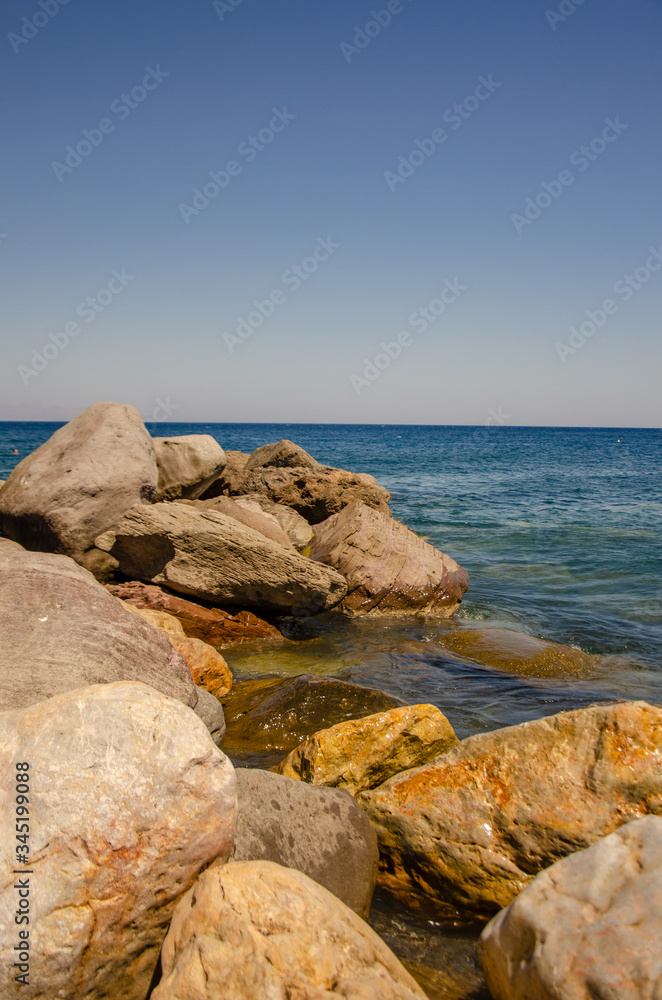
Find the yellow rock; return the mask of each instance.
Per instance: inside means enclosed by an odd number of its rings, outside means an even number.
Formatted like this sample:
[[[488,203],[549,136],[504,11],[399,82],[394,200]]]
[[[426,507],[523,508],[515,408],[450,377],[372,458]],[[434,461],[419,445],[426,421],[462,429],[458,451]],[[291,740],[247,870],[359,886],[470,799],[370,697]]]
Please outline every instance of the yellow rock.
[[[277,772],[294,779],[316,784],[342,788],[354,795],[360,792],[377,786],[399,772],[428,763],[447,751],[458,742],[452,727],[446,718],[435,706],[425,704],[392,709],[360,719],[347,721],[316,733],[294,750],[276,768]]]
[[[182,625],[176,617],[165,612],[156,610],[139,608],[129,603],[123,601],[122,603],[127,610],[139,616],[169,636],[174,635],[186,636]]]
[[[549,677],[575,676],[589,673],[594,670],[602,658],[573,647],[549,642],[518,631],[499,628],[487,628],[479,629],[459,627],[451,630],[440,638],[441,644],[455,654],[497,669],[526,676]]]

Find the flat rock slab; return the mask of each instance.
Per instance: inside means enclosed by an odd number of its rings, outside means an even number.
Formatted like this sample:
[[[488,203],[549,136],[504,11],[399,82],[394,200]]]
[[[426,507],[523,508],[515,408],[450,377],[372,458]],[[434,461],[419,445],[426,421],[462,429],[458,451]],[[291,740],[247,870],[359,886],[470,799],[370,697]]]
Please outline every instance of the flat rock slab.
[[[662,818],[650,816],[625,825],[586,850],[574,854],[540,873],[509,907],[499,913],[484,930],[479,947],[484,973],[494,1000],[575,1000],[586,997],[616,997],[620,1000],[656,1000],[662,983]]]
[[[69,555],[80,561],[93,546],[95,537],[115,523],[125,511],[136,504],[153,501],[156,491],[158,476],[153,443],[135,407],[110,403],[98,403],[89,407],[72,421],[55,432],[49,440],[18,464],[0,491],[0,528],[9,536],[31,550],[53,552]]]
[[[266,861],[234,862],[207,870],[177,907],[162,952],[163,979],[152,995],[152,1000],[272,1000],[333,1000],[427,1000],[424,993],[373,930],[331,893],[301,873]]]
[[[81,688],[22,710],[0,714],[0,768],[6,798],[15,785],[16,762],[29,763],[30,846],[30,973],[28,986],[14,983],[13,963],[20,927],[13,921],[18,902],[16,850],[14,791],[11,806],[2,809],[0,823],[0,997],[61,998],[68,1000],[145,1000],[173,908],[203,867],[215,859],[227,860],[233,846],[236,800],[234,772],[226,757],[215,747],[202,721],[190,709],[141,683],[126,682]]]
[[[347,505],[342,511],[316,527],[309,553],[310,558],[333,567],[346,578],[348,591],[341,608],[354,615],[406,613],[445,618],[450,617],[457,609],[468,586],[468,573],[448,556],[429,545],[405,525],[359,501]]]
[[[345,792],[328,788],[315,788],[270,772],[256,769],[237,769],[238,814],[234,858],[238,861],[267,860],[302,872],[327,889],[363,918],[367,917],[375,886],[379,857],[377,838],[367,818],[354,799]]]
[[[227,460],[224,451],[215,439],[209,435],[200,435],[196,434],[172,437],[158,437],[153,439],[158,472],[157,500],[172,500],[184,498],[196,499],[214,481],[227,464]]]
[[[550,642],[513,630],[498,628],[485,628],[481,629],[458,627],[452,629],[439,640],[442,646],[456,655],[509,673],[537,677],[573,677],[590,675],[605,658],[572,647]]]
[[[273,678],[234,683],[232,692],[224,701],[227,729],[225,749],[234,762],[255,767],[269,768],[278,764],[284,756],[317,731],[339,722],[400,706],[400,700],[382,692],[322,676],[302,675],[294,678]]]
[[[136,581],[119,584],[106,584],[108,591],[125,602],[141,608],[166,612],[179,620],[187,636],[200,639],[216,647],[228,646],[258,639],[272,639],[288,642],[275,627],[247,611],[240,611],[233,614],[220,608],[204,606],[168,592],[162,588]]]
[[[584,849],[630,820],[662,812],[662,709],[640,702],[595,706],[468,738],[429,765],[404,772],[357,798],[379,834],[381,859],[380,883],[406,905],[449,918],[488,918],[512,901],[538,872],[571,853]]]
[[[24,707],[70,690],[90,685],[125,680],[139,680],[191,707],[195,706],[198,695],[186,661],[160,631],[130,612],[86,571],[67,556],[19,551],[2,551],[0,558],[0,710]]]
[[[234,519],[213,511],[196,509],[187,504],[174,502],[134,507],[124,515],[114,529],[96,539],[97,546],[118,561],[121,572],[127,576],[166,586],[180,593],[217,603],[280,614],[314,614],[333,608],[346,594],[346,585],[343,577],[331,568],[319,566],[294,551],[288,550]]]

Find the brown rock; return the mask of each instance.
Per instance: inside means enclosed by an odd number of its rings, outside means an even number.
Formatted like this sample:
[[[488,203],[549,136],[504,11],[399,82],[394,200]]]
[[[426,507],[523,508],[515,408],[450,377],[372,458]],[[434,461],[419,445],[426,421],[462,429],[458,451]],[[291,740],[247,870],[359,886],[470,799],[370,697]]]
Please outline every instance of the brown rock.
[[[208,500],[183,501],[199,509],[216,511],[242,523],[287,549],[293,549],[292,543],[275,518],[267,517],[260,509],[256,510],[249,509],[228,497],[221,496]]]
[[[237,496],[233,498],[236,503],[252,510],[260,510],[266,515],[273,518],[285,532],[296,549],[301,552],[308,547],[313,537],[313,530],[310,524],[299,514],[291,508],[284,505],[275,503],[259,493],[255,493],[244,496]]]
[[[239,471],[243,469],[249,457],[249,453],[245,453],[234,450],[225,450],[225,454],[227,459],[227,466]]]
[[[361,794],[358,799],[376,829],[380,840],[382,885],[412,908],[429,909],[444,917],[468,916],[484,919],[509,904],[538,872],[566,855],[589,846],[624,823],[651,813],[662,813],[662,710],[641,702],[595,706],[468,738],[430,764],[395,776],[376,789]]]
[[[259,639],[269,639],[286,641],[275,627],[263,621],[250,612],[244,611],[232,614],[222,609],[204,606],[170,593],[162,588],[136,581],[106,586],[111,594],[136,607],[166,612],[179,620],[187,637],[200,639],[216,647],[222,647]]]
[[[348,719],[362,717],[399,706],[399,700],[379,691],[321,676],[301,675],[294,678],[247,681],[235,683],[232,693],[224,702],[227,729],[224,748],[231,759],[249,766],[268,768],[279,763],[284,756],[317,731]]]
[[[158,470],[158,487],[156,500],[174,500],[184,498],[196,499],[214,481],[227,464],[227,460],[224,451],[215,439],[209,435],[196,434],[174,437],[153,439]]]
[[[375,932],[336,897],[303,874],[267,861],[246,861],[208,868],[177,907],[162,951],[163,979],[152,995],[153,1000],[231,1000],[324,1000],[336,997],[346,1000],[426,1000],[422,991]]]
[[[434,706],[426,704],[399,708],[341,723],[316,733],[288,755],[275,770],[281,774],[291,778],[316,785],[325,785],[344,789],[353,795],[379,785],[394,775],[408,769],[426,764],[445,752],[458,742],[452,727],[444,715]]]
[[[306,451],[289,440],[284,439],[275,444],[266,445],[255,450],[249,457],[244,465],[244,469],[251,470],[264,467],[299,468],[321,469],[320,464]]]
[[[524,633],[500,628],[485,628],[481,629],[458,627],[452,629],[438,640],[444,647],[459,656],[506,672],[535,677],[573,677],[591,673],[603,658],[572,647],[545,641]]]
[[[316,528],[309,558],[335,567],[347,579],[348,593],[342,604],[343,609],[352,614],[385,613],[410,613],[447,618],[458,608],[468,585],[468,573],[448,556],[435,549],[403,524],[359,502],[354,502]]]

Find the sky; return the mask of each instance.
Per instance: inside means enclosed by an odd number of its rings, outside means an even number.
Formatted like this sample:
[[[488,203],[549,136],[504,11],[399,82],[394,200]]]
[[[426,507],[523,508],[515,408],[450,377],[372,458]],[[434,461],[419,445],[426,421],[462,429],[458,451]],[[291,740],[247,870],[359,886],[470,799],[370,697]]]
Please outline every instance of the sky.
[[[66,420],[99,399],[132,403],[146,419],[171,421],[660,426],[662,231],[659,53],[662,46],[662,1],[652,0],[507,0],[335,2],[320,0],[148,0],[87,5],[80,0],[5,0],[0,15],[3,155],[0,212],[0,420]]]

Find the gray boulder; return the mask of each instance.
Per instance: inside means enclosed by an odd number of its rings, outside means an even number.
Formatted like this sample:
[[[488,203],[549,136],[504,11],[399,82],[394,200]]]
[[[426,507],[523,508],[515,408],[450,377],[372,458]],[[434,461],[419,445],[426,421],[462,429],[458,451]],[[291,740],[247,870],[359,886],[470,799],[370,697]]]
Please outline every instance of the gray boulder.
[[[96,539],[97,546],[112,555],[118,562],[122,572],[128,577],[166,586],[175,591],[222,605],[238,606],[250,610],[287,614],[315,614],[335,606],[346,594],[345,580],[334,570],[314,563],[293,551],[289,551],[254,530],[223,514],[207,510],[200,510],[183,503],[160,503],[150,506],[137,506],[128,511],[113,530]]]
[[[620,1000],[653,1000],[659,996],[662,982],[662,818],[651,816],[628,823],[591,847],[563,859],[538,875],[510,906],[500,912],[484,929],[479,946],[482,968],[494,1000],[576,1000],[587,997],[616,998]]]
[[[157,501],[186,498],[197,499],[217,477],[227,464],[226,454],[216,440],[209,435],[195,434],[168,438],[154,438],[154,444],[158,473]]]
[[[158,476],[153,443],[135,407],[111,403],[98,403],[89,407],[69,423],[55,432],[49,440],[17,465],[0,492],[0,530],[29,549],[70,555],[79,562],[85,562],[85,555],[92,547],[96,536],[114,524],[126,510],[136,504],[151,502],[155,498]]]
[[[191,707],[196,706],[197,694],[187,663],[160,631],[130,612],[84,569],[65,556],[9,550],[0,554],[0,710],[23,708],[75,688],[124,680],[139,680]]]
[[[212,693],[201,687],[197,686],[198,700],[194,710],[196,714],[205,724],[215,745],[220,748],[222,745],[226,730],[223,708],[220,702]]]
[[[286,438],[275,444],[266,445],[257,449],[250,455],[245,463],[244,468],[248,470],[263,467],[288,467],[320,469],[320,464],[308,453],[302,448]]]
[[[267,771],[251,769],[236,769],[238,812],[234,859],[238,861],[267,860],[302,872],[326,888],[361,916],[366,917],[369,911],[377,875],[379,856],[376,836],[366,816],[349,793],[341,790],[308,785]]]

